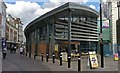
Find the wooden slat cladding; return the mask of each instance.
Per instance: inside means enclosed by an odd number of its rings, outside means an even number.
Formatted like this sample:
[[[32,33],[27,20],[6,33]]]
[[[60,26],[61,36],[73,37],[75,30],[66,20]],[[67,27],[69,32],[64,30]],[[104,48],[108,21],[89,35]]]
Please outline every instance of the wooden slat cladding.
[[[70,44],[73,44],[80,45],[80,42],[70,42]],[[65,42],[62,43],[67,44],[69,43],[65,41]]]
[[[34,54],[35,52],[35,43],[32,43],[31,50],[31,54]]]
[[[41,41],[38,45],[38,51],[37,51],[39,56],[40,55],[43,53],[45,58],[46,54],[46,43],[43,41]]]

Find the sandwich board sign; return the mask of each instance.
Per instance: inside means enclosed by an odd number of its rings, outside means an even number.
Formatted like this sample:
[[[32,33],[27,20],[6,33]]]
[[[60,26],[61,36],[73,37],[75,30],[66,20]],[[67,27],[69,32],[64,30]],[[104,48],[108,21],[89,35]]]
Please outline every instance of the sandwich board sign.
[[[89,52],[89,56],[90,64],[91,68],[97,68],[98,66],[98,61],[97,56],[94,50],[93,52]]]

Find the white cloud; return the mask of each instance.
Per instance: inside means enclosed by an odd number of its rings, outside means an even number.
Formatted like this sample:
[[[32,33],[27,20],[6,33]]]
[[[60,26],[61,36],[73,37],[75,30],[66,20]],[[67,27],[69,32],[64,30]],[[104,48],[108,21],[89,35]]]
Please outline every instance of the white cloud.
[[[81,3],[81,2],[85,3],[90,0],[50,0],[50,2],[44,3],[45,4],[41,7],[46,8],[52,8],[53,9],[62,5],[68,2],[70,2]]]
[[[55,4],[58,5],[64,3],[70,2],[81,3],[81,2],[85,3],[89,1],[90,0],[50,0],[50,2]]]
[[[106,2],[108,0],[103,0],[103,2]]]
[[[88,6],[94,9],[95,9],[97,8],[93,5],[90,5]]]
[[[21,20],[24,25],[24,27],[28,24],[33,20],[43,14],[61,5],[68,2],[78,2],[76,3],[80,2],[78,3],[82,2],[86,2],[89,0],[50,0],[50,2],[47,2],[45,3],[41,6],[35,2],[30,2],[20,1],[16,1],[15,4],[10,4],[6,3],[7,7],[7,13],[12,15],[14,17],[21,18]]]
[[[7,13],[12,15],[12,16],[17,18],[21,18],[21,20],[24,25],[25,26],[31,22],[33,20],[43,14],[51,10],[53,8],[42,8],[41,6],[34,2],[30,2],[20,1],[16,1],[16,3],[14,4],[7,4],[6,2],[7,8]]]
[[[50,8],[55,8],[68,2],[72,2],[79,3],[83,2],[84,3],[88,2],[90,0],[50,0],[50,2],[44,3],[43,7],[47,8],[45,7]]]
[[[45,3],[41,6],[44,8],[52,8],[52,9],[57,7],[61,5],[61,3],[57,3],[49,2],[50,3]]]

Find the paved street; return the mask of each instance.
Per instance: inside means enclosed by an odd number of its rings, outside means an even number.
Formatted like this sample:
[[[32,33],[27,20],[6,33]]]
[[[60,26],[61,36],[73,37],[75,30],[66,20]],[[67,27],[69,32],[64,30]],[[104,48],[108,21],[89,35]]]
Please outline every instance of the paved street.
[[[67,65],[66,68],[64,68],[60,67],[58,62],[57,62],[54,64],[50,62],[46,63],[48,62],[43,62],[34,60],[25,56],[22,57],[22,59],[18,53],[16,54],[9,54],[8,52],[6,59],[7,60],[3,60],[3,65],[2,63],[3,67],[2,65],[3,71],[60,71],[60,70],[64,71],[68,70],[69,71],[69,69],[67,69]]]
[[[82,70],[83,68],[83,71],[118,71],[118,61],[114,61],[113,58],[109,57],[105,57],[107,58],[104,58],[104,68],[101,68],[100,65],[101,61],[100,63],[100,57],[99,59],[99,63],[98,61],[99,65],[98,69],[94,69],[90,70],[92,69],[85,67],[88,65],[84,62],[87,62],[86,59],[84,59],[82,60],[82,64],[86,64],[81,66],[83,66]]]
[[[77,61],[73,61],[71,65],[71,68],[67,68],[67,62],[63,62],[63,65],[61,66],[59,66],[59,62],[57,59],[54,65],[52,62],[52,60],[49,60],[49,62],[45,62],[45,59],[44,62],[39,61],[26,57],[27,56],[20,57],[19,53],[13,54],[7,53],[7,57],[6,60],[3,60],[2,65],[2,70],[5,71],[76,71],[78,70],[77,67],[78,69],[77,65]],[[97,69],[92,69],[92,70],[89,68],[87,68],[87,59],[82,59],[82,71],[118,71],[118,62],[113,60],[113,58],[105,58],[105,68],[101,69],[100,67]]]

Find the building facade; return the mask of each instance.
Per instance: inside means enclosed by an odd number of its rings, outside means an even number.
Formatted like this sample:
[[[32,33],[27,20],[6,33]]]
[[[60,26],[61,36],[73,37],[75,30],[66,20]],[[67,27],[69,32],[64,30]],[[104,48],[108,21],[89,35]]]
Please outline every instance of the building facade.
[[[8,14],[6,22],[6,36],[7,48],[10,49],[12,45],[15,46],[20,46],[21,44],[21,42],[23,38],[22,39],[23,35],[22,33],[21,35],[21,32],[22,28],[20,28],[22,24],[20,18],[14,18],[9,14]]]
[[[47,53],[48,54],[51,56],[54,52],[58,57],[59,52],[67,52],[68,54],[75,50],[79,51],[80,50],[84,51],[93,50],[97,50],[98,40],[97,22],[97,19],[99,15],[99,13],[93,9],[89,8],[89,7],[74,3],[70,3],[72,2],[68,3],[67,3],[47,13],[41,16],[30,23],[29,24],[25,29],[26,42],[27,52],[28,52],[30,57],[34,55],[37,56],[41,55],[41,53],[43,53],[45,57]],[[70,46],[71,48],[68,47]]]
[[[6,8],[7,8],[5,4],[2,0],[0,1],[0,42],[2,42],[2,39],[5,39]],[[2,44],[0,43],[0,45]],[[0,46],[0,47],[2,47]]]
[[[110,29],[111,29],[109,24],[109,20],[105,17],[103,15],[102,22],[102,32],[103,44],[104,56],[112,56],[113,55],[113,51],[111,47],[111,38],[110,40],[111,36],[111,32]],[[100,19],[98,17],[98,31],[100,35]],[[100,38],[99,39],[100,41]]]
[[[117,1],[111,0],[107,0],[107,2],[103,4],[103,17],[107,18],[109,21],[109,26],[110,30],[109,28],[110,33],[109,31],[110,36],[110,40],[109,45],[110,46],[109,49],[112,50],[112,54],[116,53],[117,51],[117,40],[116,36],[117,38],[116,27],[116,21],[118,18],[118,14]]]
[[[6,8],[7,8],[4,2],[1,1],[0,4],[0,20],[1,18],[0,22],[1,20],[0,28],[1,26],[0,32],[1,30],[1,37],[5,37],[5,33],[3,32],[5,32],[5,28],[6,16]]]

